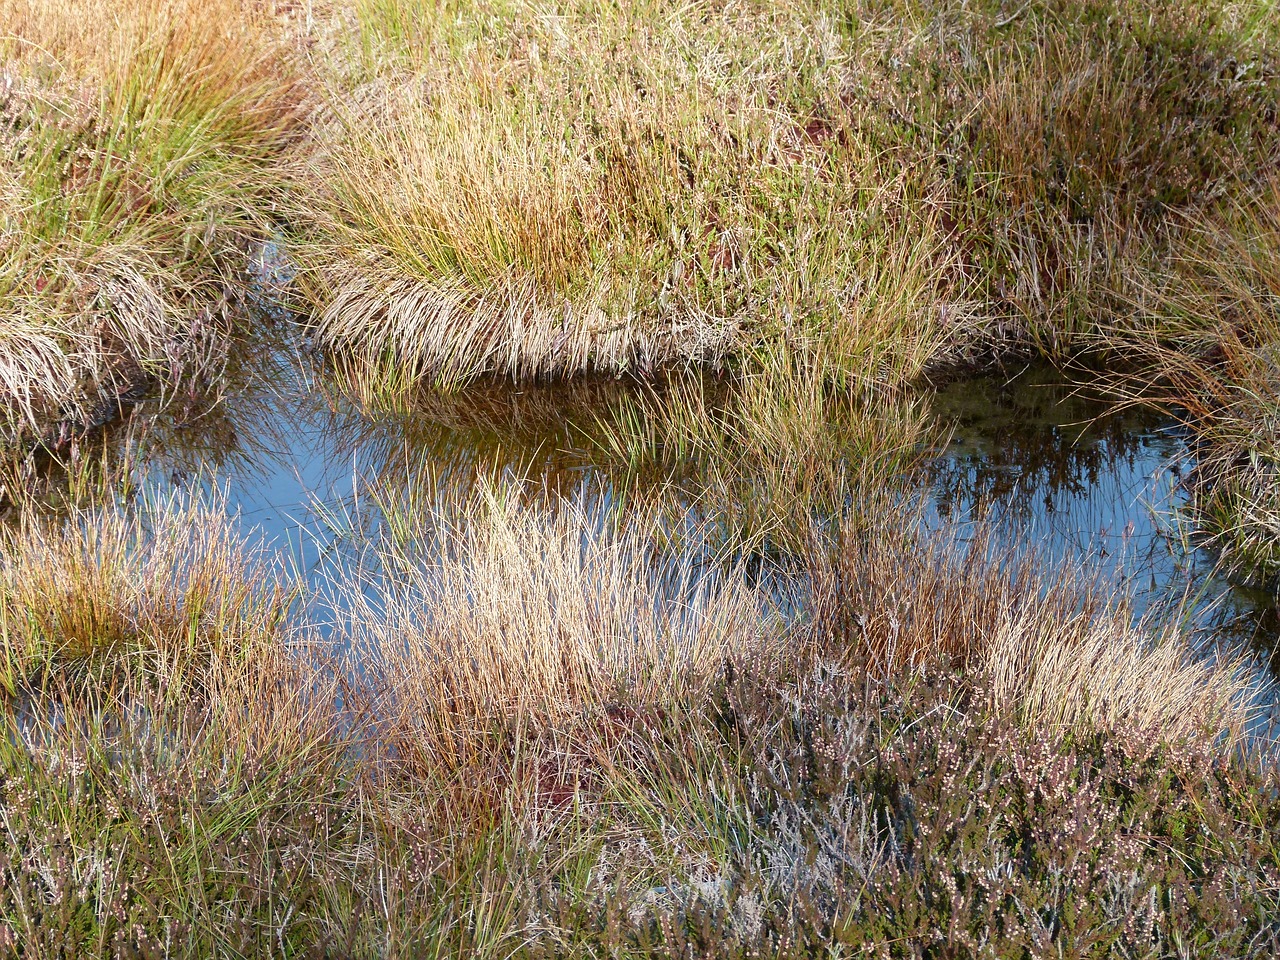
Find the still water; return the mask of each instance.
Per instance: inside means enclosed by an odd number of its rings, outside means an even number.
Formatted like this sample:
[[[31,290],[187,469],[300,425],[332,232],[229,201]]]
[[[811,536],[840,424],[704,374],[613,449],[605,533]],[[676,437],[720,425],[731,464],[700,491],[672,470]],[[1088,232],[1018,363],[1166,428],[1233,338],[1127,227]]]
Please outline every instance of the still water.
[[[472,482],[483,465],[557,495],[609,491],[618,478],[598,440],[604,418],[641,385],[625,380],[587,378],[570,384],[518,387],[501,382],[447,394],[425,391],[395,410],[372,411],[338,391],[301,329],[280,319],[263,323],[255,348],[228,361],[221,399],[152,397],[108,431],[112,457],[127,457],[139,487],[157,491],[198,488],[222,491],[246,529],[255,530],[305,574],[342,559],[343,530],[365,529],[378,521],[366,491],[371,481],[388,489],[425,473],[441,484]],[[1180,510],[1186,501],[1182,481],[1192,462],[1185,436],[1175,422],[1146,411],[1109,412],[1107,403],[1085,397],[1050,370],[1033,368],[951,384],[930,397],[931,413],[951,439],[932,451],[923,482],[928,499],[926,522],[954,529],[994,524],[1007,542],[1035,550],[1048,575],[1082,562],[1106,573],[1131,596],[1136,615],[1175,605],[1204,642],[1249,646],[1277,669],[1277,625],[1275,595],[1231,584],[1216,574],[1212,553],[1198,548]]]

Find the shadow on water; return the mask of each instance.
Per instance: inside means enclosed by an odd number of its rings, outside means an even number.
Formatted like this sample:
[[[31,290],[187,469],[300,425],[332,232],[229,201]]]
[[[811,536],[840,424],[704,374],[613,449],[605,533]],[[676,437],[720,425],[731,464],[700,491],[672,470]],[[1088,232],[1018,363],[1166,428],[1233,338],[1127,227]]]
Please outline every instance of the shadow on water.
[[[951,442],[931,466],[931,521],[939,524],[982,520],[995,524],[1005,539],[1036,552],[1049,567],[1081,562],[1113,574],[1139,614],[1177,608],[1200,635],[1252,647],[1280,668],[1276,650],[1280,627],[1274,594],[1227,582],[1218,572],[1215,555],[1198,548],[1185,510],[1187,499],[1183,481],[1192,464],[1188,434],[1174,419],[1134,406],[1120,411],[1101,397],[1092,397],[1053,370],[1032,368],[1010,377],[986,377],[947,386],[933,398],[933,414],[954,425]]]

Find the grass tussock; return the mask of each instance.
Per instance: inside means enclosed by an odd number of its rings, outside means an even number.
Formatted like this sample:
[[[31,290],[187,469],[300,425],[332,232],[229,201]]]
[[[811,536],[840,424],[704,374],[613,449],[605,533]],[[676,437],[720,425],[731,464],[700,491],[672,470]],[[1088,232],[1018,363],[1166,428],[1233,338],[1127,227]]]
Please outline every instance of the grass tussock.
[[[1190,482],[1194,520],[1202,540],[1219,552],[1228,571],[1243,578],[1272,582],[1280,568],[1280,502],[1276,497],[1277,466],[1280,460],[1280,262],[1280,179],[1272,178],[1247,197],[1225,204],[1211,216],[1197,222],[1171,266],[1144,281],[1134,309],[1144,318],[1134,333],[1106,338],[1125,347],[1140,366],[1139,375],[1118,380],[1117,392],[1158,402],[1190,427],[1195,434],[1197,466]]]
[[[354,55],[362,67],[333,102],[332,147],[314,159],[298,209],[304,235],[296,250],[317,307],[320,339],[375,364],[449,384],[491,371],[527,377],[588,369],[646,369],[671,360],[713,360],[741,350],[764,326],[805,339],[810,305],[850,304],[849,337],[866,347],[892,323],[901,337],[879,339],[878,363],[915,369],[930,331],[937,224],[894,221],[913,188],[867,145],[842,145],[834,127],[805,132],[808,120],[791,109],[823,91],[834,100],[839,82],[839,38],[830,19],[800,9],[703,11],[662,5],[565,10],[548,20],[529,7],[498,11],[477,4],[446,13],[410,4],[369,4],[357,10],[366,37],[379,38],[372,62],[367,48]],[[855,255],[869,268],[855,274]]]
[[[1022,720],[1034,729],[1132,729],[1159,731],[1161,736],[1185,740],[1207,731],[1217,731],[1232,741],[1242,736],[1256,707],[1257,682],[1242,659],[1205,660],[1205,654],[1194,652],[1177,632],[1156,636],[1127,627],[1119,617],[1073,629],[1037,622],[1038,617],[1028,617],[1021,622],[1010,622],[993,638],[982,662],[996,703],[1015,703]]]
[[[1221,736],[1234,743],[1245,734],[1258,703],[1259,685],[1245,659],[1228,655],[1212,659],[1191,648],[1178,626],[1158,628],[1153,620],[1135,629],[1123,598],[1102,578],[1088,576],[1083,567],[1067,565],[1049,574],[1037,558],[1002,545],[990,531],[929,530],[909,521],[844,532],[834,549],[824,543],[811,560],[814,628],[834,639],[837,646],[862,650],[892,671],[941,662],[979,676],[999,709],[1007,710],[1031,729],[1153,729],[1175,739]]]
[[[487,371],[526,377],[587,369],[636,369],[675,359],[716,359],[760,342],[822,345],[836,372],[872,380],[908,379],[933,364],[971,362],[1020,345],[1067,355],[1112,314],[1129,265],[1150,263],[1180,231],[1183,218],[1245,191],[1276,158],[1274,33],[1266,4],[1031,3],[1012,13],[999,3],[797,3],[767,6],[583,5],[360,3],[341,20],[353,42],[331,44],[326,64],[332,78],[325,144],[302,174],[296,249],[321,340],[392,379],[455,383]]]
[[[175,499],[129,515],[112,507],[60,523],[32,518],[0,532],[0,631],[4,644],[4,685],[9,695],[33,694],[42,684],[79,673],[87,686],[110,681],[119,662],[135,660],[138,671],[180,671],[193,665],[246,656],[274,634],[288,600],[286,585],[262,555],[230,530],[219,506]]]
[[[277,159],[295,135],[305,98],[280,18],[263,5],[233,0],[204,3],[164,0],[80,4],[43,0],[6,0],[0,7],[0,153],[6,170],[0,195],[0,383],[4,390],[6,443],[47,430],[60,421],[94,420],[94,410],[145,377],[173,387],[195,383],[225,353],[226,337],[245,285],[245,246],[262,231]]]
[[[472,495],[459,509],[414,507],[409,525],[397,524],[396,544],[380,557],[377,600],[358,584],[341,606],[351,612],[344,629],[358,671],[374,683],[374,713],[387,725],[397,759],[418,770],[461,775],[459,789],[476,789],[476,770],[519,761],[520,743],[559,733],[571,736],[575,722],[599,723],[621,704],[662,710],[682,700],[700,701],[728,662],[769,662],[781,654],[787,619],[781,601],[751,587],[739,565],[721,569],[715,555],[666,555],[653,544],[649,531],[658,525],[633,515],[625,525],[579,500],[557,509],[533,507],[489,489]]]

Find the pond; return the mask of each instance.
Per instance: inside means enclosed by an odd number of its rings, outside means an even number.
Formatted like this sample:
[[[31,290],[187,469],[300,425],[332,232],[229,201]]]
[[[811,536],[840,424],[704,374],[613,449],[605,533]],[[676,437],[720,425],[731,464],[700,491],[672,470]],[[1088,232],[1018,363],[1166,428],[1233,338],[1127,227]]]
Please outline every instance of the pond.
[[[440,485],[471,483],[482,467],[523,479],[553,495],[609,491],[617,479],[617,465],[606,463],[599,437],[606,413],[646,386],[626,379],[588,378],[557,385],[486,384],[451,393],[423,391],[393,410],[371,410],[336,388],[324,361],[314,355],[304,331],[281,317],[264,316],[252,348],[230,357],[218,400],[151,396],[105,432],[108,457],[127,460],[134,492],[198,488],[223,491],[229,508],[307,576],[343,558],[344,531],[367,530],[379,522],[366,491],[371,480],[391,489],[425,473]],[[1136,616],[1174,608],[1204,645],[1249,646],[1276,671],[1279,625],[1274,594],[1231,583],[1219,575],[1211,552],[1198,548],[1182,510],[1187,498],[1182,481],[1193,462],[1186,435],[1175,421],[1146,410],[1122,409],[1083,394],[1051,369],[1035,367],[951,383],[930,395],[929,413],[950,435],[930,456],[924,478],[928,525],[993,526],[1016,548],[1035,551],[1048,576],[1079,564],[1107,574],[1130,599]]]

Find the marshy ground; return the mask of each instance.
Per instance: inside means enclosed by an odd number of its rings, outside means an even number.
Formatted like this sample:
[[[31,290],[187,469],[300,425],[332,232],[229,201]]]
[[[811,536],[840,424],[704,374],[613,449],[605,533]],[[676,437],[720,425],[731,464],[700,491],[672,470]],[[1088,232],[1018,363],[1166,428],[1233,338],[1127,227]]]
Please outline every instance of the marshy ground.
[[[825,0],[724,4],[404,0],[0,0],[0,954],[24,957],[1272,956],[1280,951],[1280,799],[1274,678],[1280,569],[1280,12],[1272,2]]]

